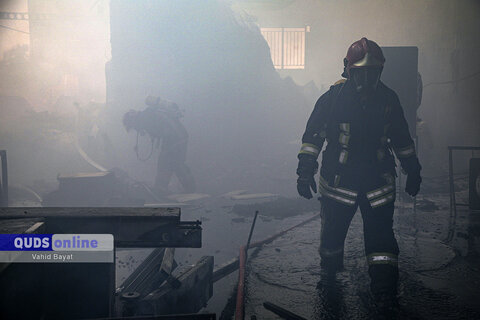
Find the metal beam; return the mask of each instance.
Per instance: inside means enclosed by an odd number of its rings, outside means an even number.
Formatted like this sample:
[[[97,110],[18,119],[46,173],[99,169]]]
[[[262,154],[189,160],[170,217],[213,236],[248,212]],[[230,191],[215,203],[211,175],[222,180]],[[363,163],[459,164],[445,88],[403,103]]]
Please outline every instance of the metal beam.
[[[134,217],[146,217],[166,219],[170,221],[180,221],[180,208],[154,208],[132,207],[16,207],[14,208],[0,208],[0,218],[24,218],[47,217],[90,218],[114,218],[119,217],[123,218]]]
[[[0,208],[0,219],[11,219],[40,218],[45,224],[45,233],[81,233],[114,234],[115,247],[146,247],[188,247],[197,248],[201,247],[201,221],[180,221],[180,208],[83,208],[79,207],[67,208],[32,208]]]

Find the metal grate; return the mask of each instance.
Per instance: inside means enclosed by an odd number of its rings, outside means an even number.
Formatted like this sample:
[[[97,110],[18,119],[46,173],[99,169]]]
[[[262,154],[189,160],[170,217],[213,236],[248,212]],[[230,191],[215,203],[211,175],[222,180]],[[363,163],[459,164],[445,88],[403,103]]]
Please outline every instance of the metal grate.
[[[308,32],[308,27],[306,28],[261,28],[261,32],[270,48],[270,51],[273,64],[276,69],[305,69],[305,33]]]

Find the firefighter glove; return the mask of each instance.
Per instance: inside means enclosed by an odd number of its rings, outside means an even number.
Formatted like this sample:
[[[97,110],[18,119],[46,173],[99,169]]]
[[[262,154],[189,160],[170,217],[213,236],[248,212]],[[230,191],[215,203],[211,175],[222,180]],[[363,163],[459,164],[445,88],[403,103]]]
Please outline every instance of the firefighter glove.
[[[405,190],[409,195],[413,197],[417,195],[420,189],[420,185],[422,181],[422,179],[420,175],[420,173],[410,173],[412,174],[408,174],[406,184]]]
[[[314,176],[312,176],[308,178],[300,178],[300,176],[297,180],[297,190],[300,196],[301,196],[307,199],[311,199],[312,198],[312,194],[311,189],[315,193],[317,192],[317,188]]]
[[[297,171],[298,178],[297,181],[297,190],[300,196],[309,199],[313,197],[311,190],[315,193],[317,192],[317,188],[314,176],[317,171],[318,167],[318,163],[315,158],[307,155],[299,155],[299,161]]]

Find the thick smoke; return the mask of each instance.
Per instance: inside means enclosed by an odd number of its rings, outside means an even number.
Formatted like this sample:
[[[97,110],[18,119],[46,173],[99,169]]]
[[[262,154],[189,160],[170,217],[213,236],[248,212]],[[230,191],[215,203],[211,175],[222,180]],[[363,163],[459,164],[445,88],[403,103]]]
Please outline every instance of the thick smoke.
[[[419,70],[423,79],[423,100],[418,112],[425,128],[420,139],[420,155],[425,175],[443,175],[447,168],[446,145],[476,145],[480,144],[478,75],[479,69],[479,4],[475,1],[375,1],[366,3],[355,1],[285,1],[260,4],[247,1],[68,1],[57,2],[32,0],[24,3],[11,1],[2,2],[1,11],[32,11],[55,14],[57,19],[24,21],[3,20],[0,32],[1,61],[0,148],[8,151],[10,180],[14,184],[29,185],[40,192],[56,188],[56,174],[98,171],[78,153],[77,142],[92,159],[107,169],[121,168],[134,178],[151,184],[156,167],[157,149],[147,163],[137,160],[134,153],[135,135],[126,133],[121,124],[122,115],[130,109],[143,109],[146,95],[157,95],[177,103],[184,112],[183,121],[190,135],[188,161],[198,181],[199,191],[210,192],[245,188],[257,191],[294,192],[294,167],[301,133],[318,91],[309,83],[308,88],[299,86],[314,80],[316,85],[324,90],[341,76],[343,58],[349,44],[365,35],[383,46],[417,46],[419,50]],[[306,70],[274,70],[267,44],[257,27],[299,27],[307,25]],[[470,153],[456,157],[459,171],[466,171]],[[147,155],[150,147],[148,139],[140,139],[140,151]],[[40,40],[43,46],[30,42],[30,38]]]
[[[199,185],[220,191],[224,188],[266,188],[277,184],[275,169],[286,162],[293,163],[297,146],[290,143],[298,138],[309,107],[303,95],[303,90],[291,81],[282,80],[272,65],[268,46],[256,25],[247,22],[233,12],[227,4],[216,1],[179,1],[138,1],[134,3],[119,1],[111,1],[111,27],[112,59],[107,68],[107,94],[108,116],[115,120],[112,124],[112,128],[119,123],[118,118],[127,110],[144,108],[143,100],[147,94],[153,94],[178,103],[185,112],[185,123],[190,134],[189,162],[200,181]],[[293,173],[294,167],[283,168]],[[140,20],[133,17],[143,16]]]

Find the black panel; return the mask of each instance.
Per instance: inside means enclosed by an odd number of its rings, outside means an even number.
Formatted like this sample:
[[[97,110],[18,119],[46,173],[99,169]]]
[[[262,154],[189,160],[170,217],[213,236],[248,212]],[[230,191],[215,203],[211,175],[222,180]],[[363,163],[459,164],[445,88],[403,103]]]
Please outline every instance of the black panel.
[[[480,158],[471,158],[470,161],[469,185],[469,205],[470,209],[475,210],[480,210]]]
[[[113,273],[114,264],[104,263],[18,263],[10,265],[0,273],[0,319],[53,319],[78,319],[108,317],[110,313],[111,294],[114,290]]]
[[[418,47],[382,47],[383,52],[386,60],[381,79],[386,85],[395,91],[398,95],[404,111],[406,120],[407,120],[412,138],[416,138],[416,130],[417,94],[418,60]]]
[[[0,150],[0,160],[1,164],[0,179],[0,207],[7,207],[8,205],[8,181],[7,164],[7,160],[6,151],[4,150]]]

